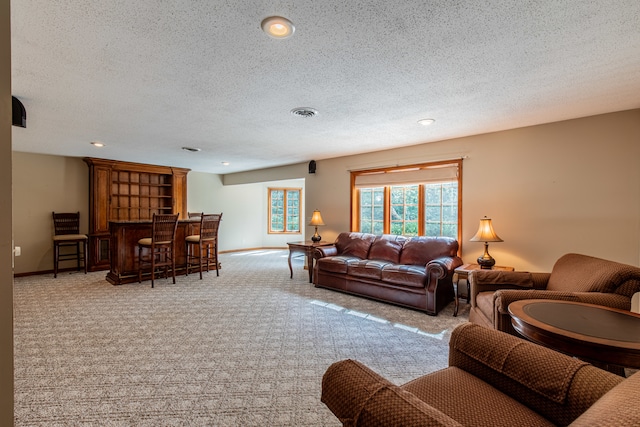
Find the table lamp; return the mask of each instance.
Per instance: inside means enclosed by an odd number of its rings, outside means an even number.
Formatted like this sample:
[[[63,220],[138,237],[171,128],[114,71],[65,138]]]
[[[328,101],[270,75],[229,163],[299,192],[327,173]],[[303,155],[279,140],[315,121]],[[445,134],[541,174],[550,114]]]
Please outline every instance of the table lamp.
[[[504,242],[501,238],[497,236],[492,226],[491,219],[486,217],[481,219],[478,231],[469,241],[474,241],[484,242],[484,254],[476,260],[478,263],[482,269],[491,269],[495,264],[495,259],[488,253],[488,242]]]
[[[311,239],[314,242],[318,242],[321,240],[321,236],[318,233],[318,226],[323,226],[325,225],[321,216],[321,215],[320,211],[316,209],[313,213],[312,217],[308,225],[315,226],[315,232]]]

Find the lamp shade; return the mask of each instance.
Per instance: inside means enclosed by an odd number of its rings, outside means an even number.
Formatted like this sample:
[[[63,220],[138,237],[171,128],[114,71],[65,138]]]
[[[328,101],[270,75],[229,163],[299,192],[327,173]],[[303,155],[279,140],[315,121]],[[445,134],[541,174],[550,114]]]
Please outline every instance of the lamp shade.
[[[503,240],[497,235],[493,229],[491,219],[486,217],[486,216],[480,220],[480,224],[477,233],[469,241],[484,242],[503,242]]]
[[[312,217],[308,225],[315,226],[323,226],[325,225],[321,216],[321,214],[319,210],[314,210]]]

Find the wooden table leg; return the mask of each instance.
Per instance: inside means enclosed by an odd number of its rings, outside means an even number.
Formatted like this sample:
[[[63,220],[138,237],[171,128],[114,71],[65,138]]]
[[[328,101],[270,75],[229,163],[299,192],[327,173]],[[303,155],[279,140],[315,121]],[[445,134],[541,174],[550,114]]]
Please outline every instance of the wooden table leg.
[[[293,250],[290,249],[289,252],[288,260],[288,264],[290,271],[290,278],[294,277],[293,276],[293,272],[291,260],[292,258]]]
[[[313,271],[313,261],[314,261],[312,253],[308,252],[307,253],[306,255],[307,259],[307,266],[309,273],[309,283],[312,283]]]

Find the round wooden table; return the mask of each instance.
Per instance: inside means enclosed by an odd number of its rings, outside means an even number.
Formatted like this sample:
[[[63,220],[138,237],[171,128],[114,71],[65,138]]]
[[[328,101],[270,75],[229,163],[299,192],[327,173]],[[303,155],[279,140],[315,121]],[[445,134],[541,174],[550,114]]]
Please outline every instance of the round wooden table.
[[[529,340],[598,365],[613,365],[621,367],[640,368],[640,314],[612,308],[590,304],[557,300],[536,299],[538,300],[523,300],[511,303],[508,308],[514,329]]]

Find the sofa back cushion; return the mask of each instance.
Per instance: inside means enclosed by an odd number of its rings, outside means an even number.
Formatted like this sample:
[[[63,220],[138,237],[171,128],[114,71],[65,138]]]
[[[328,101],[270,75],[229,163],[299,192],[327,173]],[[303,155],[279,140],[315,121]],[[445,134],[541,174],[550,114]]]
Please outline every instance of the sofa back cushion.
[[[453,257],[457,255],[458,247],[458,243],[455,239],[447,237],[431,237],[419,236],[408,239],[403,246],[400,257],[400,264],[407,265],[419,265],[424,266],[430,261],[437,258],[448,256]]]
[[[336,240],[335,245],[338,251],[338,255],[355,257],[365,259],[368,257],[369,250],[376,237],[375,235],[366,233],[348,232],[344,232],[339,234]]]
[[[552,270],[546,289],[554,291],[577,292],[593,292],[618,293],[631,297],[635,292],[640,291],[640,268],[607,260],[579,254],[566,254],[557,260]]]
[[[400,253],[407,238],[403,236],[391,235],[380,235],[382,236],[377,236],[369,251],[368,259],[375,260],[387,261],[395,264],[399,264]]]

